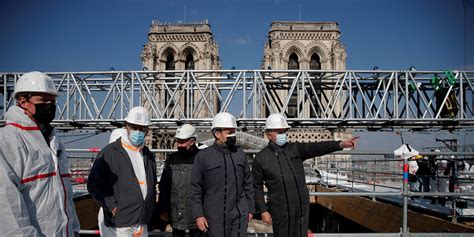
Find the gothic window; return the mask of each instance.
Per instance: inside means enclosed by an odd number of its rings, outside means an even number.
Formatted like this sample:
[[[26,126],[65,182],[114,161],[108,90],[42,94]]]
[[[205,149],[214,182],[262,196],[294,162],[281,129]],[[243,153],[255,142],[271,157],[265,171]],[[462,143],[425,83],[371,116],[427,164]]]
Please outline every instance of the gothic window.
[[[314,93],[312,89],[309,90],[311,95],[310,94],[311,100],[312,102],[316,110],[316,111],[313,110],[311,106],[310,111],[310,117],[312,118],[316,117],[316,113],[319,113],[321,110],[317,101],[316,97],[320,99],[321,99],[321,90],[320,73],[311,72],[310,75],[312,79],[311,80],[316,93]],[[311,56],[310,63],[310,70],[321,70],[321,64],[319,55],[317,53],[313,53]]]
[[[173,53],[169,52],[166,58],[165,70],[175,70],[175,64],[174,57]],[[165,95],[165,105],[171,100],[170,95],[166,94]],[[165,76],[168,77],[173,77],[175,76],[174,73],[166,73]],[[170,105],[169,110],[170,112],[172,107],[173,109],[174,103],[174,102],[173,101]],[[167,81],[169,81],[168,79]]]
[[[165,70],[175,70],[175,68],[174,55],[171,53],[169,53],[166,58],[166,65]]]
[[[173,53],[170,52],[166,57],[165,70],[175,70],[175,62]],[[166,77],[173,77],[174,75],[174,73],[166,73]]]
[[[295,118],[298,116],[297,111],[298,107],[297,102],[297,92],[296,88],[295,88],[290,98],[290,100],[288,106],[288,113],[287,117],[291,118]],[[288,63],[288,70],[299,70],[299,61],[298,56],[294,53],[293,53],[289,56]],[[297,72],[292,72],[288,74],[290,75],[289,76],[295,77],[297,76]],[[289,83],[292,84],[292,81]]]
[[[299,68],[299,61],[298,56],[294,53],[293,53],[289,56],[288,65],[288,70],[298,70]],[[293,72],[292,74],[294,74]]]
[[[185,70],[193,70],[195,69],[194,58],[192,53],[188,53],[186,56],[185,63]],[[188,116],[188,111],[185,107],[189,106],[188,99],[188,93],[184,93],[184,95],[182,99],[183,109],[183,111],[186,117]],[[192,96],[189,98],[193,98],[193,93],[191,90],[190,94]]]
[[[318,54],[316,53],[314,53],[311,57],[310,66],[310,70],[320,70],[321,68],[320,58]]]
[[[190,53],[186,56],[185,69],[186,70],[194,70],[195,68],[194,59],[192,53]]]

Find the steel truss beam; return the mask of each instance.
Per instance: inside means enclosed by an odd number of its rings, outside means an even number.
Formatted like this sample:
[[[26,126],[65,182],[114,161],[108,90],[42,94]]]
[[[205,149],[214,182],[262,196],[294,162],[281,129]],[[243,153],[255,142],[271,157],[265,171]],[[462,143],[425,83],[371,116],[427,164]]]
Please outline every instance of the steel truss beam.
[[[473,109],[474,72],[453,71],[454,83],[441,82],[444,87],[441,95],[432,81],[433,76],[444,79],[446,74],[442,71],[357,71],[353,70],[337,71],[242,70],[224,70],[220,71],[120,71],[47,73],[53,78],[60,93],[57,105],[57,114],[54,124],[61,129],[88,128],[109,129],[121,123],[132,106],[143,105],[149,108],[154,127],[175,127],[178,122],[186,122],[205,127],[209,127],[213,115],[221,111],[229,111],[237,116],[241,125],[250,128],[262,127],[267,113],[284,113],[295,126],[304,127],[326,127],[330,128],[349,127],[368,129],[381,129],[402,128],[425,129],[439,128],[454,129],[472,128],[474,124]],[[12,94],[14,86],[21,73],[0,73],[0,125],[5,123],[4,116],[6,108],[13,104]],[[454,108],[451,117],[445,115],[448,107]]]

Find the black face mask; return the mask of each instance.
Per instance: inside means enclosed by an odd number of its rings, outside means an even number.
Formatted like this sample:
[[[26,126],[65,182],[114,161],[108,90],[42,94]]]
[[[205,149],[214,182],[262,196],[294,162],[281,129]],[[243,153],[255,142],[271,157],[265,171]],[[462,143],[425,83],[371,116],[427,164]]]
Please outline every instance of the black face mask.
[[[225,143],[230,147],[235,147],[236,145],[237,139],[236,141],[236,137],[234,134],[233,136],[229,136],[226,138],[226,142]]]
[[[43,103],[39,104],[35,104],[35,109],[36,111],[34,115],[33,116],[39,124],[50,124],[55,117],[56,109],[56,105],[53,103]]]
[[[178,152],[184,153],[188,151],[187,147],[177,147]]]

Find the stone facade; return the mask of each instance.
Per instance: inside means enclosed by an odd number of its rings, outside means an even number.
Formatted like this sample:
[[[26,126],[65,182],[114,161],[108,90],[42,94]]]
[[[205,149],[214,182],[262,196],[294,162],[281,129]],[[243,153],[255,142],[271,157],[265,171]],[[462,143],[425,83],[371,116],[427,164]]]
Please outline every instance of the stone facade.
[[[148,34],[148,42],[144,45],[141,58],[144,70],[160,71],[169,70],[217,70],[221,68],[217,44],[214,40],[210,25],[205,19],[203,22],[190,24],[163,24],[157,21],[153,21]]]
[[[340,41],[340,33],[338,24],[334,22],[273,22],[270,27],[268,39],[264,47],[264,54],[261,69],[284,70],[345,70],[347,54],[344,47]],[[289,131],[289,140],[303,142],[314,141],[331,140],[336,139],[341,140],[350,138],[352,131],[338,131],[330,132],[326,130],[308,129],[294,129]],[[344,161],[343,166],[347,168],[350,164],[350,156],[339,156],[329,155],[318,161],[331,162],[335,160]],[[290,100],[286,117],[292,117],[301,116],[296,114],[296,96]],[[306,106],[305,112],[302,116],[309,118],[315,118],[314,111],[312,114],[308,101],[302,106]],[[318,96],[324,105],[323,92],[328,96],[333,91],[318,91],[316,96]],[[276,92],[282,98],[288,97],[288,89],[285,88]],[[340,113],[343,105],[339,103],[335,110],[336,115]],[[316,75],[313,80],[317,80],[317,73],[312,75]],[[321,168],[327,165],[323,164]]]
[[[157,21],[153,21],[148,34],[148,41],[144,46],[141,55],[143,70],[158,71],[183,70],[219,70],[221,66],[218,51],[218,46],[214,39],[211,27],[207,20],[198,23],[174,24],[161,23]],[[166,131],[152,131],[150,135],[147,139],[147,144],[154,148],[163,148],[168,149],[173,147],[173,142],[174,130]],[[163,79],[170,80],[179,80],[180,73],[163,73],[158,81],[156,81],[157,91],[155,99],[163,110],[170,100],[170,95],[163,87]],[[186,102],[197,103],[201,95],[196,91],[192,91],[188,94],[183,90],[178,90],[177,98],[179,98],[179,107],[184,114],[184,116],[188,116],[186,108]],[[168,108],[167,112],[178,118],[182,117],[177,110],[173,110],[174,101],[171,101],[172,105]],[[211,117],[210,110],[202,109],[198,117]],[[217,102],[213,106],[214,112],[218,108]],[[150,105],[144,100],[144,107],[150,107]]]
[[[153,21],[148,34],[148,42],[143,48],[141,57],[144,70],[159,71],[182,70],[219,70],[221,66],[219,57],[217,44],[214,40],[210,25],[205,19],[203,22],[190,24],[163,24],[157,21]],[[159,103],[162,111],[171,100],[171,104],[166,112],[177,118],[183,117],[177,109],[173,109],[175,101],[170,99],[171,95],[162,87],[164,80],[180,80],[181,73],[164,73],[161,77],[162,79],[157,81],[156,99]],[[191,116],[191,111],[185,108],[191,104],[196,105],[202,96],[197,91],[191,90],[189,94],[180,88],[175,98],[179,98],[179,109],[184,113],[184,117]],[[197,117],[208,117],[212,114],[205,107]],[[218,108],[216,103],[213,106],[214,111]],[[169,88],[172,90],[176,88]]]
[[[346,66],[346,61],[347,55],[345,49],[339,40],[340,33],[338,24],[333,22],[273,22],[270,28],[268,40],[265,44],[264,49],[264,56],[262,64],[262,69],[293,69],[289,67],[290,56],[293,54],[296,55],[299,66],[297,69],[307,70],[311,69],[334,70],[344,70]]]
[[[325,22],[272,22],[268,39],[264,47],[264,57],[262,63],[262,69],[284,70],[289,69],[312,70],[344,70],[346,63],[346,52],[340,41],[340,31],[337,23]],[[217,44],[214,40],[210,24],[206,20],[200,23],[190,24],[163,24],[157,21],[153,21],[148,34],[148,42],[144,45],[141,57],[144,70],[158,71],[173,70],[220,70],[220,63]],[[295,130],[290,130],[289,137],[290,141],[316,141],[338,139],[346,139],[351,136],[349,131],[331,132],[320,129]],[[161,131],[151,131],[151,136],[147,137],[147,144],[154,148],[172,148],[174,131]],[[169,95],[165,94],[163,88],[157,88],[156,101],[166,102]],[[286,97],[287,91],[282,90],[277,92],[281,97]],[[162,76],[168,79],[173,79],[174,74],[169,73]],[[210,117],[209,112],[203,111],[199,117]],[[333,160],[336,156],[327,156],[326,160]],[[308,112],[303,117],[312,117],[312,113]],[[184,100],[180,100],[180,106],[184,107]],[[197,102],[199,94],[195,94],[194,98]],[[254,135],[263,136],[262,132]],[[160,87],[159,80],[156,86]],[[329,93],[322,90],[320,93]],[[336,159],[346,158],[341,156]],[[219,105],[215,104],[215,109]],[[178,113],[175,118],[179,118]]]

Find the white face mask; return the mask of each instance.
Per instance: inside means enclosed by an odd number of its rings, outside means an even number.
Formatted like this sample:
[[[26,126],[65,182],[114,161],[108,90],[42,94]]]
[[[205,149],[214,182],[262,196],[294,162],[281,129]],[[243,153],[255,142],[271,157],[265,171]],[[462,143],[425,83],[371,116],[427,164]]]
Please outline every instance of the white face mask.
[[[277,134],[276,138],[276,142],[275,142],[278,146],[282,146],[286,144],[287,140],[287,134],[285,133],[281,134]]]

